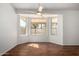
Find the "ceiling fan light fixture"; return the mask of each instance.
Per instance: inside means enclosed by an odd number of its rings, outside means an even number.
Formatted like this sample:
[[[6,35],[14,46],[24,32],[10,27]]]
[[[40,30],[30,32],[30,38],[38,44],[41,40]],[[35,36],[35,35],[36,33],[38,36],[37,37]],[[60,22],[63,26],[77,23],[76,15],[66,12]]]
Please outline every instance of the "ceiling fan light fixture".
[[[41,13],[37,13],[37,15],[41,16]]]

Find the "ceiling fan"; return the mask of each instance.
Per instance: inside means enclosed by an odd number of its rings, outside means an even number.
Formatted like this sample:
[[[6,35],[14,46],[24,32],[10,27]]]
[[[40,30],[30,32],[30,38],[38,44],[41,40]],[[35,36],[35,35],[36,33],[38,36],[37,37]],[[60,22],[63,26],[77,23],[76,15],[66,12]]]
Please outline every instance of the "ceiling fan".
[[[42,15],[43,8],[44,7],[40,5],[37,10],[37,15]]]
[[[24,13],[28,13],[37,15],[42,16],[43,8],[43,6],[39,4],[37,10],[35,12],[31,10],[24,11],[26,12]]]

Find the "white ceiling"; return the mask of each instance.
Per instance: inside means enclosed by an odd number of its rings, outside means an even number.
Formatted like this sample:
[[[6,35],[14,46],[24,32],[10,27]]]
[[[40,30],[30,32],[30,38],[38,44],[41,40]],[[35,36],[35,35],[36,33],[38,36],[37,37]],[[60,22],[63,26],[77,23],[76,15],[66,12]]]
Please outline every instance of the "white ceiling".
[[[44,9],[48,10],[57,9],[79,9],[79,3],[40,3],[40,5],[44,7]],[[16,9],[30,9],[34,10],[38,8],[39,7],[39,3],[12,3],[12,6]]]

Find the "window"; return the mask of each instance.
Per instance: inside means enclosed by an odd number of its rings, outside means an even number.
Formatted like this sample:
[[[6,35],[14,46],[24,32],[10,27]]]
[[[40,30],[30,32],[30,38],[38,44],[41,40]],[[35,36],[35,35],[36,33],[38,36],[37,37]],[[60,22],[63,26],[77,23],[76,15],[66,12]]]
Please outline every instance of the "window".
[[[27,24],[26,20],[27,18],[23,16],[20,16],[20,34],[26,34],[26,22]]]
[[[51,25],[52,29],[52,33],[50,34],[55,35],[57,34],[57,17],[52,17],[52,27]]]
[[[37,35],[46,33],[46,19],[32,19],[31,24],[32,35]]]

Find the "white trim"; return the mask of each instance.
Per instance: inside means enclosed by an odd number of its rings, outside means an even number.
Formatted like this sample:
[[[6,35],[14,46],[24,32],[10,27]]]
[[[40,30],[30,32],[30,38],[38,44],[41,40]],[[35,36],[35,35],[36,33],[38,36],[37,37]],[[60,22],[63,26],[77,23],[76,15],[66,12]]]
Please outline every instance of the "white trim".
[[[6,51],[0,52],[0,56],[1,56],[13,48],[18,44],[15,45],[10,48],[5,50]]]
[[[63,43],[58,43],[51,41],[49,42],[51,43],[55,43],[55,44],[64,46]]]
[[[16,14],[18,15],[25,16],[33,18],[33,17],[37,18],[35,17],[44,18],[53,17],[57,17],[58,15],[62,15],[60,14],[43,14],[43,16],[35,15],[37,14]]]
[[[68,46],[77,46],[78,45],[79,47],[79,44],[63,44],[63,46],[67,45]]]

